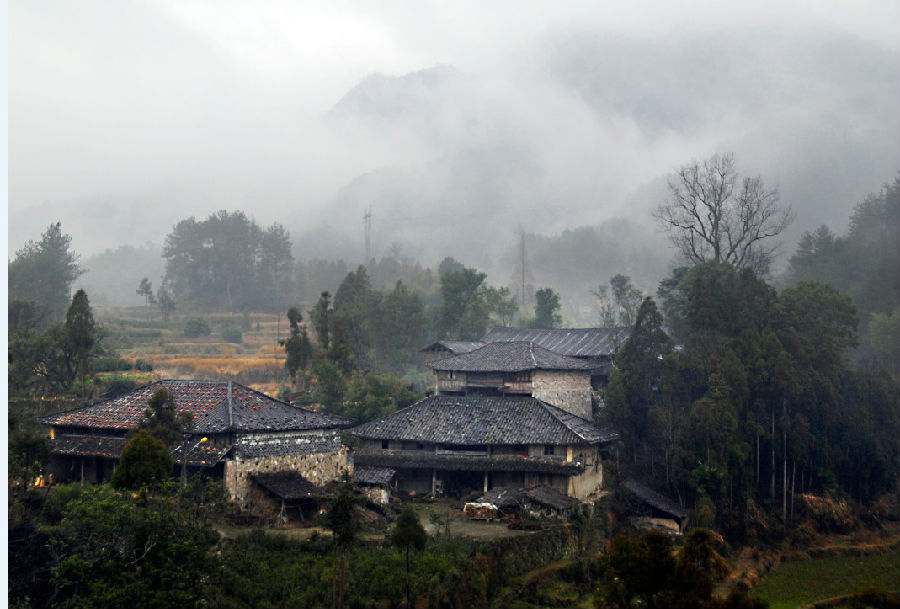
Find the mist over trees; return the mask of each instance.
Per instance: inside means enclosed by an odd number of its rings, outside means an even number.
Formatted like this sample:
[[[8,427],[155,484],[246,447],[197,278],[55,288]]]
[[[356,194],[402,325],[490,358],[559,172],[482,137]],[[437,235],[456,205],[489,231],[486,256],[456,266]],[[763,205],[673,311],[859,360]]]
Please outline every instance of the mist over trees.
[[[860,359],[870,361],[888,371],[896,378],[900,377],[900,268],[900,174],[878,192],[871,194],[855,206],[850,219],[849,228],[843,236],[836,235],[825,225],[803,234],[791,259],[786,279],[791,282],[810,280],[822,281],[837,288],[851,298],[860,316]]]
[[[231,312],[257,310],[264,311],[279,310],[285,300],[286,288],[293,275],[290,237],[283,227],[276,223],[264,230],[241,211],[232,212],[221,211],[200,222],[192,218],[180,221],[166,238],[163,255],[166,260],[166,278],[176,299],[214,310],[222,310]]]
[[[136,293],[135,288],[142,278],[147,278],[154,285],[159,285],[164,277],[165,271],[165,261],[162,257],[162,249],[157,245],[147,243],[143,245],[124,245],[89,256],[85,256],[81,263],[85,271],[77,280],[76,286],[84,288],[96,306],[133,306],[146,301]],[[158,242],[164,238],[165,232],[163,231],[146,236]]]

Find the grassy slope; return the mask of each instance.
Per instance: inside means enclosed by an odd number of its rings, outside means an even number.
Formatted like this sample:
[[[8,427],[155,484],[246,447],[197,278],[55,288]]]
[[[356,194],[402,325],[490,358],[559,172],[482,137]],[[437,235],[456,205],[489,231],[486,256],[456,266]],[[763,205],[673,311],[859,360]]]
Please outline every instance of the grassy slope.
[[[821,599],[857,592],[867,587],[874,586],[894,590],[900,588],[900,554],[896,553],[862,556],[835,556],[793,561],[783,563],[765,577],[753,590],[754,595],[769,601],[772,609],[793,609]]]

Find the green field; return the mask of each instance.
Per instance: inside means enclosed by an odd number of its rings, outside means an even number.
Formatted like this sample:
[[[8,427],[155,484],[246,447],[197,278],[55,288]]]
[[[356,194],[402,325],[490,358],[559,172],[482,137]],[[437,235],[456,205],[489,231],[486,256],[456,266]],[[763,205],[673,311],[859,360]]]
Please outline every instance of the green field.
[[[855,593],[867,587],[875,586],[891,590],[900,589],[900,553],[863,556],[842,556],[815,558],[783,563],[766,576],[753,590],[753,595],[769,601],[772,609],[793,609],[821,599]]]

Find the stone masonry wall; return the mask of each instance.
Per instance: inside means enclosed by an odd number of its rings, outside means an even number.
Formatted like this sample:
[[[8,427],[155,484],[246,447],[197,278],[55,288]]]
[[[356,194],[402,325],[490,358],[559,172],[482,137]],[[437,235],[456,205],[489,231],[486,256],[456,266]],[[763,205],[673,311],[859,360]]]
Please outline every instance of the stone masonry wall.
[[[586,371],[535,371],[532,378],[533,388],[533,397],[540,399],[566,411],[588,420],[592,418],[590,373]]]
[[[339,479],[345,470],[352,473],[353,465],[349,452],[345,447],[339,450],[319,453],[272,456],[230,460],[225,463],[225,485],[231,497],[244,509],[249,508],[249,489],[252,482],[251,475],[259,473],[273,473],[283,471],[295,471],[314,484],[320,486]]]

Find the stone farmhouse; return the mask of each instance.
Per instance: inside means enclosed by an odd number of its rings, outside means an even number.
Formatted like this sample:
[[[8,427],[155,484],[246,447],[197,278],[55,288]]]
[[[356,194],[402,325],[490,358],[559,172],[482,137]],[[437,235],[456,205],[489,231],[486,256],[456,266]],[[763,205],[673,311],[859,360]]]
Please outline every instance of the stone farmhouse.
[[[273,495],[284,489],[282,500],[292,500],[317,494],[309,485],[322,485],[340,478],[342,471],[352,471],[352,460],[348,450],[341,442],[339,431],[350,423],[339,417],[292,406],[232,381],[201,381],[161,380],[116,398],[46,417],[42,421],[51,428],[51,470],[56,480],[108,481],[124,447],[127,433],[138,426],[147,410],[150,397],[160,388],[166,388],[174,398],[176,412],[190,414],[194,420],[184,442],[172,448],[178,472],[184,465],[189,474],[203,473],[223,482],[231,497],[243,507],[249,508],[254,496]],[[295,475],[292,485],[273,475],[291,471]],[[310,484],[305,487],[295,479],[297,475]]]
[[[485,492],[498,487],[529,488],[543,485],[580,500],[589,497],[602,486],[601,450],[617,436],[593,423],[592,377],[600,364],[595,360],[562,355],[531,341],[500,340],[441,359],[433,359],[429,365],[436,372],[436,394],[403,410],[351,429],[362,441],[353,459],[360,466],[394,469],[396,490],[401,493],[464,495],[472,491]]]
[[[484,344],[496,342],[529,341],[539,346],[558,354],[578,359],[591,364],[591,385],[595,392],[605,389],[617,350],[628,338],[632,328],[625,326],[606,328],[535,329],[524,329],[508,327],[494,327],[481,339]]]

